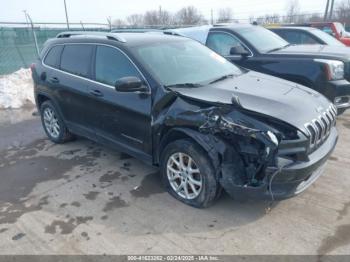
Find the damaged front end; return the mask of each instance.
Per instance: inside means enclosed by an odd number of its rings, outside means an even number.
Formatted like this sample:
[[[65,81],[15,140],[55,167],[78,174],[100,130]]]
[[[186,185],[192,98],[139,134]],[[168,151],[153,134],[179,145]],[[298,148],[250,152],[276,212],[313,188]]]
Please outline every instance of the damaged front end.
[[[222,148],[218,148],[218,151],[221,156],[221,162],[219,167],[220,173],[219,181],[224,190],[236,199],[244,196],[243,192],[249,188],[251,193],[255,192],[260,196],[265,191],[272,177],[267,176],[265,171],[268,166],[275,166],[278,153],[278,148],[281,138],[280,134],[272,132],[269,127],[248,116],[238,112],[228,112],[220,108],[211,108],[207,113],[207,121],[201,126],[198,131],[216,136],[222,141]]]
[[[273,115],[256,112],[258,110],[248,110],[238,102],[226,103],[207,102],[195,98],[184,96],[175,92],[170,92],[159,100],[154,108],[153,115],[154,152],[161,153],[166,144],[174,140],[189,137],[202,146],[209,156],[216,171],[216,178],[227,193],[236,199],[256,198],[261,199],[285,199],[300,193],[310,186],[322,173],[323,167],[336,145],[338,136],[335,126],[335,120],[328,125],[328,134],[317,146],[317,150],[309,145],[312,140],[304,131],[296,125],[298,118],[291,118],[287,115],[284,121],[272,110]]]
[[[267,176],[266,171],[267,167],[272,167],[276,166],[279,144],[283,136],[275,129],[251,116],[236,109],[231,105],[217,105],[205,108],[199,107],[197,103],[177,96],[176,98],[167,109],[163,111],[154,123],[158,135],[162,134],[160,127],[170,130],[173,128],[179,131],[182,131],[189,135],[205,149],[213,161],[213,164],[217,174],[217,178],[221,185],[232,197],[237,198],[242,196],[241,192],[248,188],[258,191],[266,190],[268,186],[271,176]]]

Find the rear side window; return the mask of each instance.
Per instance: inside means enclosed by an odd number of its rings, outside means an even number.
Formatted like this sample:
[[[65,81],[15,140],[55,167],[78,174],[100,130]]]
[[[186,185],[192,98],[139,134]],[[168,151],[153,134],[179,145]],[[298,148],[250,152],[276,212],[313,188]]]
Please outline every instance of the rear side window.
[[[235,46],[241,46],[244,48],[238,39],[234,36],[230,34],[224,33],[216,32],[214,33],[210,33],[207,40],[207,46],[211,49],[223,56],[229,56],[231,48]]]
[[[62,45],[58,45],[51,48],[45,58],[44,63],[49,66],[56,68],[58,68],[60,57],[63,47]]]
[[[76,44],[72,45],[65,45],[61,58],[61,63],[60,68],[65,71],[76,75],[85,77],[89,76],[91,65],[91,57],[93,49],[93,45],[83,45]]]
[[[304,45],[311,44],[318,44],[318,43],[313,37],[308,34],[304,32],[298,31],[286,31],[285,33],[284,31],[284,36],[283,38],[292,44],[306,44]]]
[[[276,30],[278,31],[273,31],[277,34],[283,38],[287,41],[292,44],[302,44],[301,36],[298,32],[294,31],[286,31]]]
[[[135,67],[130,61],[123,53],[116,49],[111,47],[101,46],[97,46],[96,53],[95,76],[96,80],[102,83],[114,86],[116,82],[119,78],[130,76],[135,76],[141,78],[140,74]]]

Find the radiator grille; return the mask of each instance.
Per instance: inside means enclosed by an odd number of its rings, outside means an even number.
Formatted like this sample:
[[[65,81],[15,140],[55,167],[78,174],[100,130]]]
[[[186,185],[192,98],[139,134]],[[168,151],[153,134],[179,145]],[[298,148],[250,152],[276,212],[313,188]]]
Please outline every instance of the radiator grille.
[[[335,124],[336,122],[337,110],[333,104],[331,104],[330,107],[316,118],[305,124],[305,127],[309,135],[310,146],[310,150],[314,150],[318,147],[326,140],[330,133],[332,128]]]

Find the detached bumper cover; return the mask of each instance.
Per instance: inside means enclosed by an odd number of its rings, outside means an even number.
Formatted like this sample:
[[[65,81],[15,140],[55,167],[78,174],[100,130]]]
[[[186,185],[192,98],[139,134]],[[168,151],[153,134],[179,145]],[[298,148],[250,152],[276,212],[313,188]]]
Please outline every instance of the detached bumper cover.
[[[338,135],[335,127],[333,127],[330,135],[323,145],[310,155],[308,161],[304,161],[288,163],[287,167],[283,168],[285,165],[285,161],[279,161],[278,167],[268,167],[266,170],[266,178],[262,184],[256,187],[233,185],[229,179],[227,179],[230,173],[232,177],[232,169],[228,166],[222,167],[223,175],[226,179],[220,181],[225,190],[234,198],[239,199],[271,199],[271,193],[269,187],[270,180],[279,168],[280,172],[276,174],[271,183],[271,187],[274,199],[284,199],[292,197],[303,192],[317,180],[323,173],[326,162],[336,146]]]

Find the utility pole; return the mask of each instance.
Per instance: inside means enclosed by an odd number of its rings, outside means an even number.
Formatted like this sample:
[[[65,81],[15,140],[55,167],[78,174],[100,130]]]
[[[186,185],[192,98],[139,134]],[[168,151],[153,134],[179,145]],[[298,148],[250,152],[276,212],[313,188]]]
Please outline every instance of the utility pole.
[[[160,4],[159,6],[158,19],[156,20],[158,20],[156,24],[158,25],[156,26],[158,26],[162,25],[163,21],[162,11],[162,7]]]
[[[329,2],[331,0],[327,0],[326,9],[325,10],[324,17],[324,21],[326,21],[328,16]]]
[[[215,24],[214,23],[213,13],[213,9],[211,9],[211,25]]]
[[[66,19],[67,29],[70,30],[69,26],[68,13],[67,14],[66,0],[64,0],[64,4],[65,12]]]
[[[28,27],[30,26],[29,23],[27,16],[27,11],[25,10],[23,10],[25,17],[26,23]]]
[[[329,20],[332,20],[333,11],[334,7],[334,1],[336,0],[331,0],[331,4],[329,16]]]
[[[30,23],[32,31],[33,36],[36,49],[38,57],[39,57],[39,48],[36,35],[33,22],[29,14],[27,13],[25,13],[29,23]]]
[[[107,22],[109,26],[109,29],[111,32],[112,28],[112,20],[111,16],[108,16],[107,18]]]

